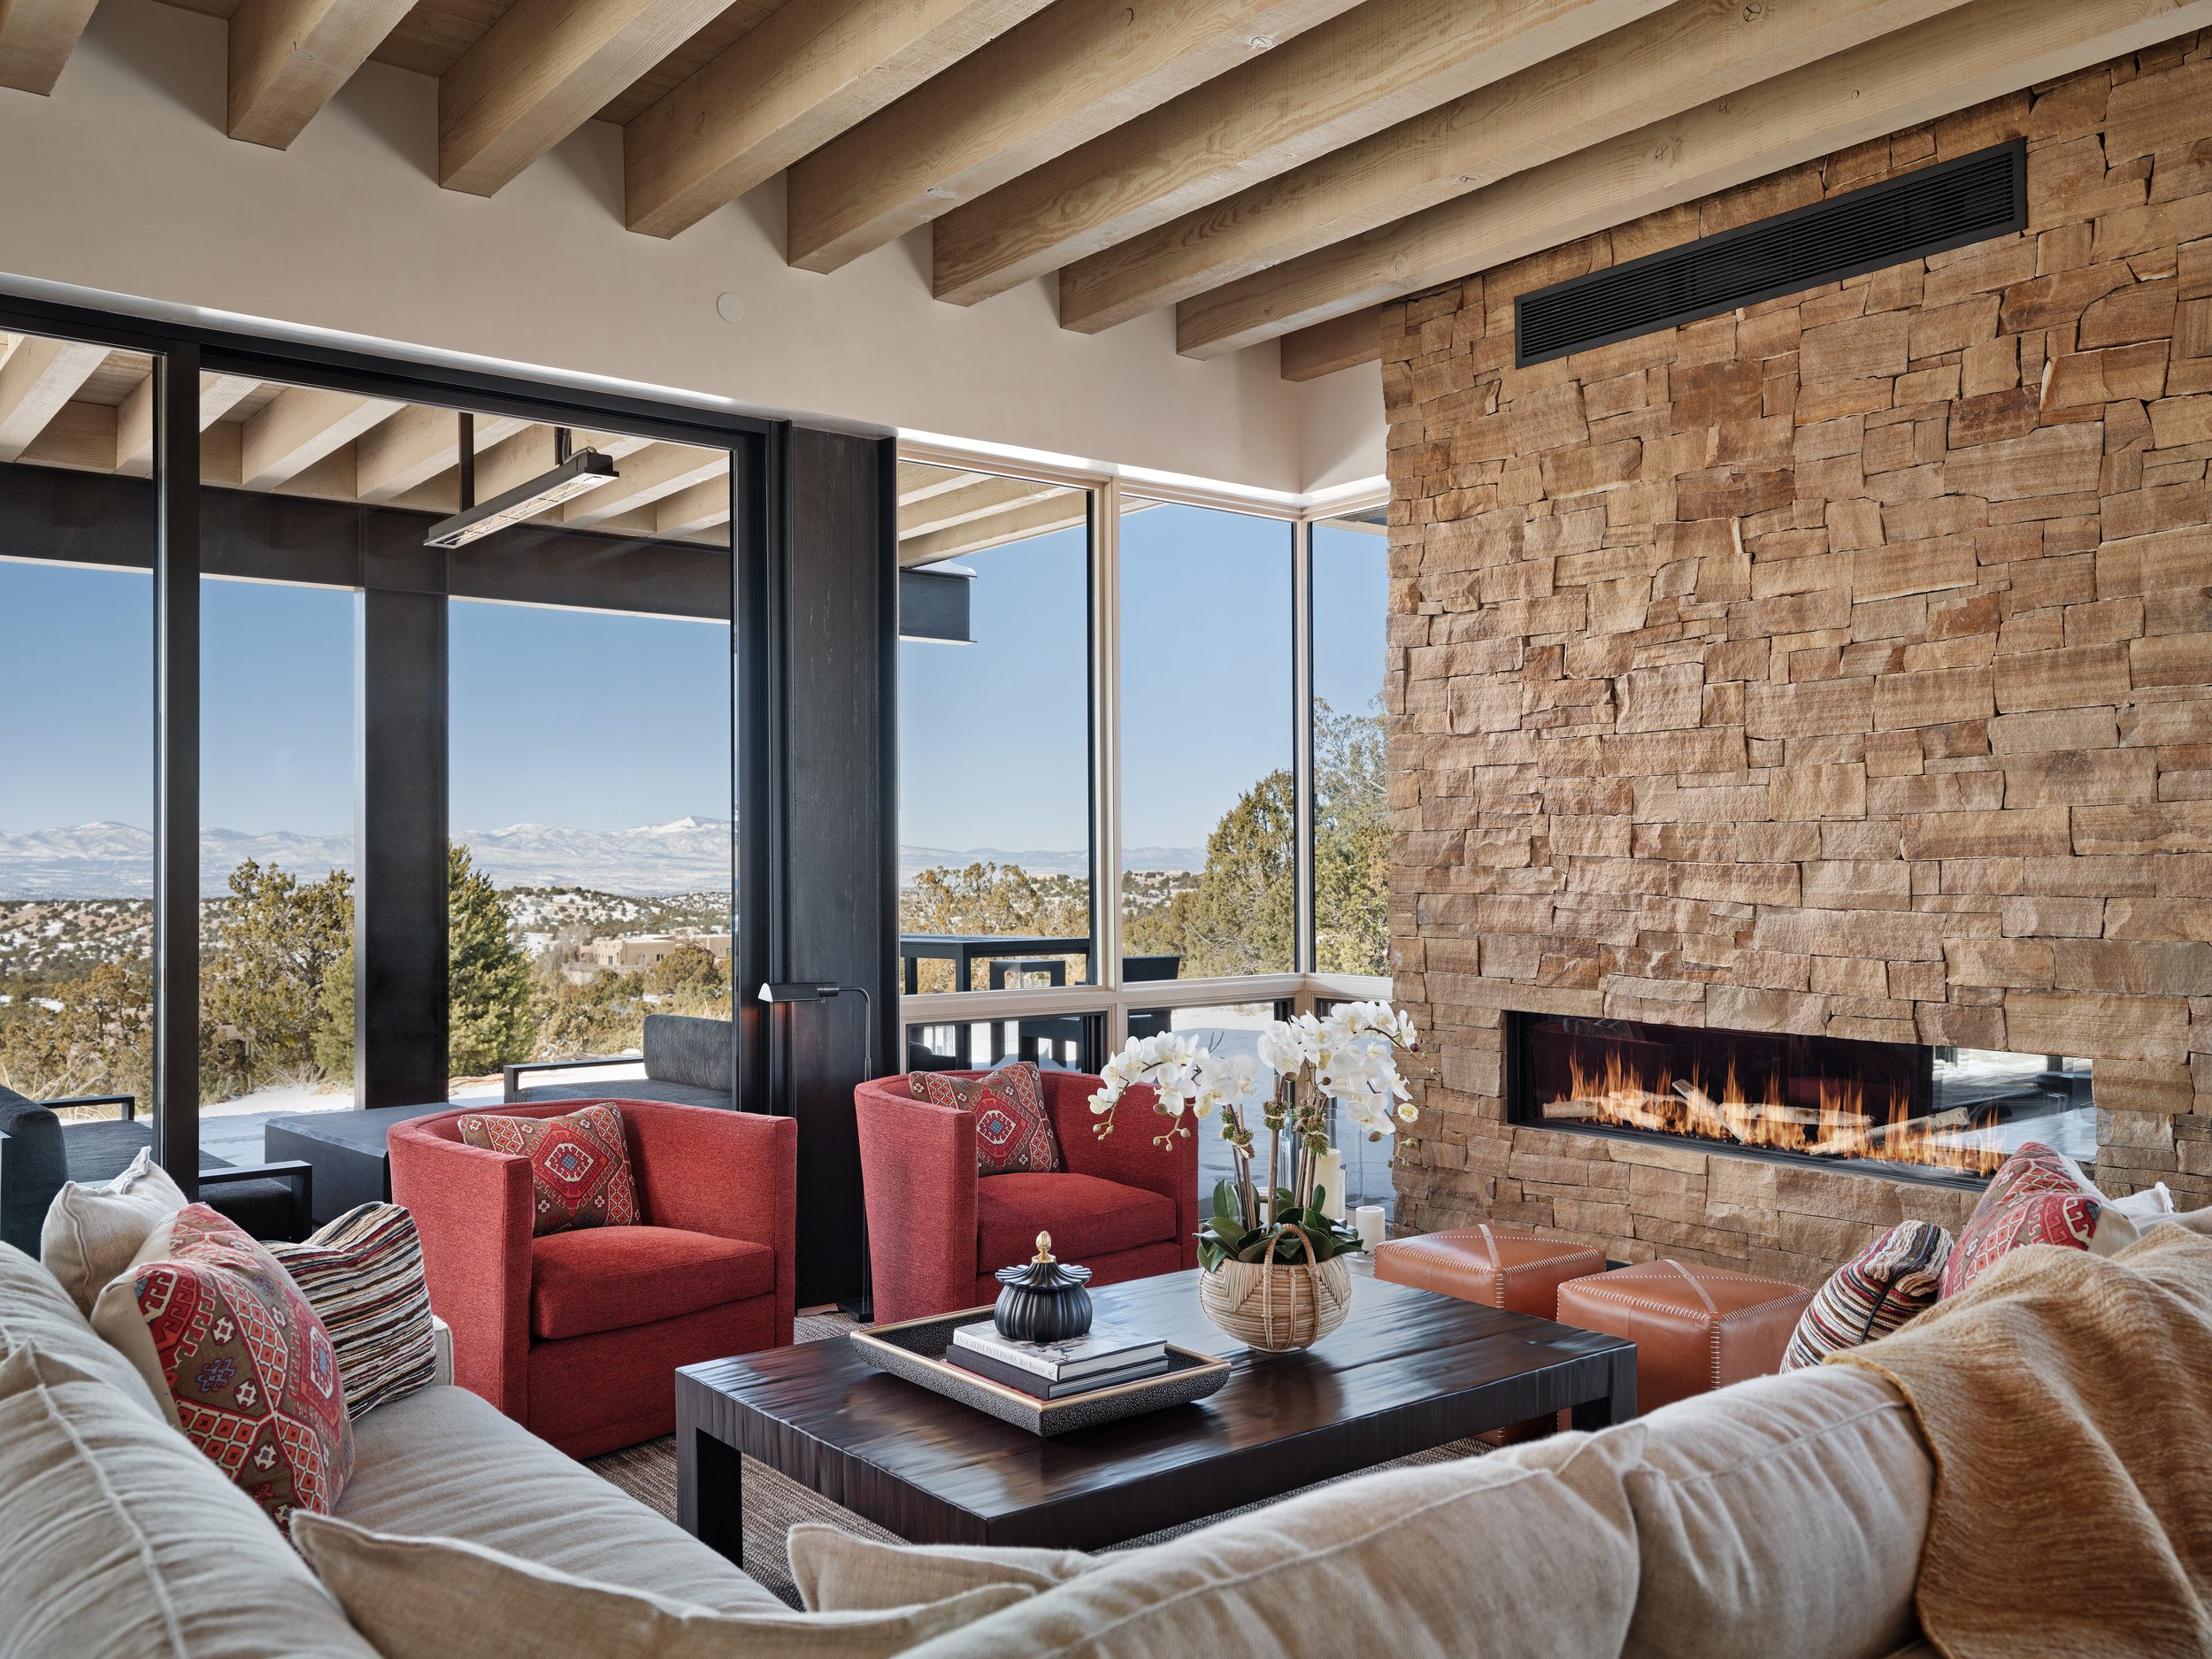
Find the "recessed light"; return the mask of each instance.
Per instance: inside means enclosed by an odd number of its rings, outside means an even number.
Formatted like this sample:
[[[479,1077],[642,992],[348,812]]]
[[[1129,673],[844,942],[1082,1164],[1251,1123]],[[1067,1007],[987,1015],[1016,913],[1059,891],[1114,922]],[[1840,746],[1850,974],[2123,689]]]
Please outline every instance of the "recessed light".
[[[1249,49],[1255,51],[1264,51],[1271,49],[1277,44],[1276,38],[1263,35],[1259,35],[1249,38],[1247,42]]]
[[[958,200],[958,192],[951,187],[941,185],[928,188],[925,194],[932,198],[945,201]]]
[[[724,321],[733,323],[740,322],[745,315],[745,305],[742,297],[734,292],[724,292],[718,296],[716,303],[717,312]]]

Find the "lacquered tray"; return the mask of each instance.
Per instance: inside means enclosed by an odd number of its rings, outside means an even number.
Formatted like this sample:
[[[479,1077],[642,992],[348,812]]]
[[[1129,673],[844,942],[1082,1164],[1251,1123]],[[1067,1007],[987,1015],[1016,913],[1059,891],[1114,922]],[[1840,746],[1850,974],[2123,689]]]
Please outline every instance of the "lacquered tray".
[[[1048,1400],[1041,1399],[944,1361],[956,1328],[991,1316],[986,1307],[927,1318],[862,1328],[850,1336],[859,1354],[878,1368],[1040,1436],[1055,1435],[1205,1398],[1220,1389],[1231,1374],[1229,1362],[1171,1343],[1166,1347],[1171,1368],[1161,1375]]]

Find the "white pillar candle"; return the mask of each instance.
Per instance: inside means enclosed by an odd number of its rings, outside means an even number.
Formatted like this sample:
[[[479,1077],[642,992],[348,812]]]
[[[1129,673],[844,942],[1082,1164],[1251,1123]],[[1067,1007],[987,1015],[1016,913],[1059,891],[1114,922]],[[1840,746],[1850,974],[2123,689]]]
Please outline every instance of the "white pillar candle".
[[[1366,1205],[1356,1209],[1354,1217],[1355,1224],[1364,1248],[1371,1251],[1385,1240],[1386,1228],[1384,1210],[1379,1205]]]
[[[1342,1156],[1340,1151],[1333,1148],[1320,1155],[1317,1170],[1318,1182],[1323,1191],[1322,1210],[1325,1217],[1333,1222],[1342,1223],[1346,1217],[1345,1201],[1345,1182]]]

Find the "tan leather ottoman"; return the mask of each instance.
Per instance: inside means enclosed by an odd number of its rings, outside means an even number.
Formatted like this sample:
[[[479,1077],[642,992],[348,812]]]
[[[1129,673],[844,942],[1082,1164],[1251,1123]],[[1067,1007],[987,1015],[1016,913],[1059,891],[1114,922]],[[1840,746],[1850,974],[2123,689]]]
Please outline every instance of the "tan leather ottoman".
[[[1560,1287],[1555,1317],[1563,1324],[1635,1340],[1639,1415],[1648,1413],[1677,1400],[1778,1371],[1792,1333],[1813,1293],[1787,1283],[1735,1271],[1663,1260],[1571,1280]]]
[[[1607,1260],[1600,1250],[1571,1242],[1479,1225],[1386,1241],[1373,1250],[1375,1277],[1503,1310],[1551,1319],[1562,1284],[1575,1278],[1604,1272]],[[1566,1424],[1567,1414],[1561,1413],[1494,1430],[1477,1437],[1491,1444],[1506,1445],[1540,1437]]]
[[[1604,1272],[1607,1261],[1601,1252],[1585,1245],[1479,1225],[1403,1238],[1381,1244],[1373,1252],[1375,1277],[1493,1307],[1548,1318],[1554,1317],[1560,1285],[1576,1278]]]

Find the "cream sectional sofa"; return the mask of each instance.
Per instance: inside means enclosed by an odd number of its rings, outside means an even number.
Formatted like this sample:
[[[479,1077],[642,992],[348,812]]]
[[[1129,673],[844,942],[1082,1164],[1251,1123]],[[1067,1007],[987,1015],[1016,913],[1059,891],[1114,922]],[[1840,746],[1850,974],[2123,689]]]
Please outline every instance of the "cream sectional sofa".
[[[1384,1472],[1307,1494],[1154,1548],[1114,1554],[884,1548],[819,1526],[794,1531],[792,1566],[824,1625],[804,1652],[839,1653],[832,1622],[857,1609],[939,1602],[984,1586],[1019,1586],[1020,1601],[972,1597],[987,1615],[907,1650],[917,1659],[1156,1659],[1460,1655],[1474,1659],[1732,1659],[1788,1652],[1798,1659],[1871,1659],[1916,1652],[1912,1584],[1932,1490],[1931,1463],[1901,1400],[1867,1372],[1835,1367],[1740,1385],[1596,1436],[1566,1435],[1464,1462]],[[373,1647],[253,1503],[162,1419],[137,1372],[101,1340],[53,1279],[26,1255],[0,1246],[0,1659],[372,1659]],[[336,1513],[373,1533],[460,1539],[570,1578],[644,1590],[666,1603],[734,1613],[783,1611],[746,1573],[463,1390],[436,1384],[358,1421],[356,1471]],[[582,1653],[557,1616],[532,1624],[526,1606],[457,1659]],[[431,1572],[407,1591],[434,1627],[441,1595],[460,1614],[465,1589]],[[730,1655],[767,1651],[735,1633]]]

